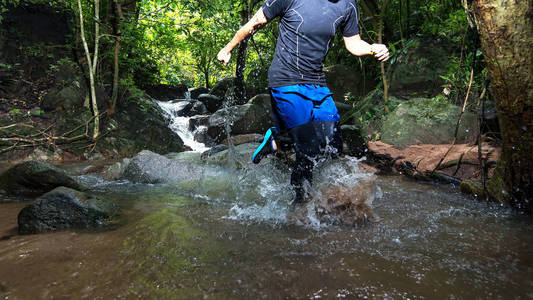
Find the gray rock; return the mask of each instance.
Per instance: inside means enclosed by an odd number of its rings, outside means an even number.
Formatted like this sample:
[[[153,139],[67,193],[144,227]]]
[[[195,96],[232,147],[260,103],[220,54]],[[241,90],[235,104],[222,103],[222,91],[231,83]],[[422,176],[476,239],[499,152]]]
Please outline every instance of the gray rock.
[[[207,88],[203,87],[196,87],[198,88],[193,88],[189,89],[189,91],[191,99],[198,99],[198,98],[201,94],[205,94],[209,93],[209,90]]]
[[[201,167],[193,163],[174,160],[147,150],[144,150],[132,159],[124,171],[122,177],[134,183],[140,183],[151,184],[177,182],[198,178],[202,175],[202,171]]]
[[[265,109],[261,106],[254,104],[245,104],[222,109],[218,111],[210,117],[208,127],[208,134],[218,142],[220,142],[227,138],[226,131],[226,124],[228,124],[231,131],[231,135],[251,134],[254,133],[262,134],[269,128],[273,126],[271,115],[271,111]]]
[[[63,186],[78,190],[83,190],[87,189],[70,176],[66,174],[63,170],[40,161],[27,161],[14,166],[3,173],[0,177],[0,188],[13,195],[39,196],[60,186]]]
[[[208,94],[202,94],[198,96],[198,101],[201,101],[206,107],[209,112],[213,113],[215,112],[222,107],[223,103],[223,99],[219,97],[214,95]]]
[[[355,157],[360,158],[364,156],[367,150],[367,146],[365,141],[361,133],[361,127],[354,125],[341,125],[341,132],[342,134],[344,145],[345,143],[344,152],[348,154]]]
[[[217,153],[227,150],[229,147],[226,145],[217,145],[208,150],[203,152],[201,155],[201,160],[206,160]]]
[[[210,116],[208,115],[196,115],[198,116],[194,116],[189,119],[189,130],[192,131],[193,131],[199,128],[197,127],[203,126],[207,126],[209,121]]]
[[[247,143],[251,143],[253,142],[257,143],[261,143],[263,139],[264,135],[262,134],[243,134],[245,135],[241,135],[233,136],[231,138],[231,144],[235,145],[235,146]],[[226,139],[220,144],[229,145],[229,143],[227,139]]]
[[[55,88],[48,92],[43,98],[41,104],[41,108],[45,111],[53,111],[57,109],[62,109],[66,110],[76,108],[82,106],[85,98],[85,93],[80,87],[73,83],[73,84],[65,87],[59,90]]]
[[[241,168],[249,164],[252,164],[251,159],[252,155],[260,144],[258,143],[246,143],[233,147],[233,150],[229,149],[218,152],[208,157],[207,161],[211,163],[215,163],[219,164],[224,163],[231,163],[230,159],[234,162],[237,167]]]
[[[71,228],[85,229],[102,227],[109,223],[112,217],[118,213],[118,207],[112,202],[107,200],[103,200],[69,188],[63,187],[59,187],[36,199],[34,203],[22,209],[18,216],[19,234],[33,234]]]
[[[180,101],[178,102],[178,106],[175,111],[176,116],[181,117],[189,117],[197,115],[205,114],[208,112],[207,109],[203,103],[199,101],[193,100],[189,101]]]
[[[235,86],[235,78],[226,78],[216,83],[209,93],[209,94],[214,95],[222,99],[226,94],[227,90]]]
[[[415,98],[400,104],[394,111],[387,116],[383,123],[381,140],[386,143],[396,146],[406,146],[418,144],[444,144],[451,143],[454,137],[455,127],[462,108],[444,101],[439,101],[435,99],[419,98]],[[474,113],[465,112],[459,129],[457,143],[474,141],[479,131],[477,117]]]

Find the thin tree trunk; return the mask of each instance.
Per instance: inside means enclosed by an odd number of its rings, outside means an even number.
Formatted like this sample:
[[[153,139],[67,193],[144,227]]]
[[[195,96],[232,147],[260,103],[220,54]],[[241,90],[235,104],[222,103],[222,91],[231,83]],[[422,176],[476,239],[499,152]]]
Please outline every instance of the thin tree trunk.
[[[119,54],[121,41],[122,37],[121,38],[120,28],[122,21],[123,16],[121,6],[118,0],[115,4],[115,40],[114,63],[114,68],[113,87],[111,100],[110,107],[108,111],[110,115],[114,114],[118,97],[118,91],[119,69]]]
[[[491,88],[495,99],[502,138],[502,154],[495,173],[487,187],[490,196],[504,202],[533,214],[533,64],[533,1],[474,0],[472,5],[474,12],[487,68],[491,81]]]
[[[85,35],[83,15],[81,0],[78,0],[79,15],[80,23],[80,29],[81,37],[85,52],[87,60],[89,72],[90,88],[91,100],[93,112],[94,120],[94,128],[93,139],[96,139],[99,135],[99,112],[97,104],[96,94],[95,89],[95,74],[97,59],[97,52],[95,52],[94,57],[94,61],[91,61],[91,57]],[[95,23],[95,50],[97,51],[99,29],[97,20]],[[95,0],[95,17],[97,17],[99,13],[99,4],[98,0]]]

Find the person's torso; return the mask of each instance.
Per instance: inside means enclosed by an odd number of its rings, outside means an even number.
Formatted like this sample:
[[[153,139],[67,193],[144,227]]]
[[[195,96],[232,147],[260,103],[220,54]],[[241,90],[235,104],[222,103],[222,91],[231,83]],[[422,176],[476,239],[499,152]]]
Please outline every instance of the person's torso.
[[[329,50],[330,44],[336,32],[337,28],[344,20],[348,6],[347,0],[340,0],[335,2],[327,0],[293,0],[281,17],[279,25],[279,34],[275,54],[269,72],[269,83],[270,87],[297,84],[316,84],[325,85],[325,76],[322,70],[325,57]]]

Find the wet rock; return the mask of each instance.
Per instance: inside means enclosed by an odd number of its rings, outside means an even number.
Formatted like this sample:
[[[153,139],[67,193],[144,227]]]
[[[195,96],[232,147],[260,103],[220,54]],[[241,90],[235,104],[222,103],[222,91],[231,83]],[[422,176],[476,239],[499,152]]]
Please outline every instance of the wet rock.
[[[253,142],[257,143],[261,143],[263,139],[264,136],[261,134],[247,134],[243,135],[231,136],[231,144],[235,145],[235,146],[247,143],[251,143]],[[229,145],[229,143],[227,139],[226,139],[220,144]]]
[[[159,85],[151,86],[146,89],[147,94],[151,96],[151,97],[160,101],[168,101],[178,99],[186,99],[186,92],[188,92],[188,87],[184,85],[180,85],[174,86],[161,84]]]
[[[223,103],[223,99],[219,97],[214,95],[208,94],[202,94],[198,96],[198,101],[201,101],[206,107],[209,112],[213,113],[215,112],[222,107]]]
[[[227,92],[230,88],[234,87],[235,83],[235,78],[226,78],[216,83],[209,93],[210,94],[218,97],[222,99],[224,98]]]
[[[241,168],[251,163],[251,159],[252,155],[255,151],[259,145],[259,143],[248,143],[235,146],[233,149],[229,149],[215,153],[208,157],[207,160],[208,162],[220,164],[231,162],[235,163],[237,167]]]
[[[344,152],[348,154],[355,157],[360,158],[364,156],[367,150],[367,146],[365,141],[362,135],[360,127],[355,125],[341,125],[341,131],[344,145],[345,143]]]
[[[204,152],[201,155],[201,160],[206,160],[217,153],[227,150],[229,147],[226,145],[217,145]]]
[[[201,126],[206,126],[208,125],[210,116],[208,115],[196,115],[198,116],[194,116],[189,119],[189,130],[192,131],[196,130],[197,129]]]
[[[105,200],[65,187],[59,187],[36,199],[34,203],[24,208],[18,215],[19,234],[32,234],[72,228],[82,229],[97,228],[104,226],[110,222],[111,218],[118,213],[118,208],[112,201]]]
[[[203,87],[196,87],[198,88],[193,88],[189,89],[190,97],[192,99],[198,99],[198,98],[201,94],[205,94],[209,93],[209,90],[207,88]]]
[[[442,144],[451,143],[454,137],[455,128],[461,111],[460,107],[443,101],[439,101],[435,99],[421,98],[415,98],[400,104],[392,113],[387,116],[383,123],[381,140],[385,143],[397,146],[406,146],[420,144]],[[469,112],[465,112],[459,129],[457,143],[474,141],[479,130],[478,125],[477,116]]]
[[[175,115],[179,117],[189,117],[208,113],[208,111],[204,104],[202,102],[193,100],[191,101],[179,101],[178,103],[175,111]]]
[[[271,110],[271,98],[269,94],[259,94],[250,99],[247,103],[249,104],[253,104],[258,105],[266,109]]]
[[[203,128],[199,128],[194,134],[194,137],[193,137],[195,141],[202,143],[209,147],[211,146],[215,146],[217,143],[208,135],[206,127],[201,127]]]
[[[27,161],[14,166],[3,173],[0,177],[0,188],[13,195],[38,196],[50,191],[60,186],[63,186],[78,190],[83,190],[87,189],[63,171],[63,170],[40,161]]]
[[[256,133],[261,134],[274,125],[271,118],[271,112],[256,104],[245,104],[223,109],[218,111],[209,118],[208,131],[209,135],[219,142],[227,138],[226,131],[226,124],[227,122],[232,135],[251,134]]]
[[[130,160],[126,158],[122,161],[111,165],[105,169],[102,173],[102,178],[107,181],[114,181],[119,179],[121,175],[129,164]]]
[[[202,173],[201,167],[195,164],[181,161],[172,160],[164,156],[154,153],[150,151],[144,150],[132,159],[124,171],[121,177],[135,183],[155,184],[160,183],[178,182],[200,177]]]

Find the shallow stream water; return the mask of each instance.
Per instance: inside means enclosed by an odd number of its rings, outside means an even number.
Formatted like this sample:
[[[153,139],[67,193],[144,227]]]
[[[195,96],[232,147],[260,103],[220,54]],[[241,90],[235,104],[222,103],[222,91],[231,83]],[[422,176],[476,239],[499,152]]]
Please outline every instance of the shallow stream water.
[[[0,297],[7,299],[128,299],[132,298],[183,299],[346,299],[389,298],[393,299],[444,298],[453,299],[484,298],[525,299],[533,297],[533,221],[508,209],[463,196],[452,186],[418,183],[399,177],[379,177],[373,207],[381,221],[373,223],[359,223],[355,226],[338,226],[311,222],[305,225],[289,223],[291,193],[288,169],[271,160],[257,166],[238,170],[220,166],[198,165],[205,170],[202,177],[170,185],[141,185],[123,181],[105,182],[97,175],[86,175],[78,177],[92,188],[93,194],[116,201],[122,208],[122,215],[115,227],[101,232],[68,231],[35,235],[17,236],[16,214],[29,202],[21,203],[0,195]],[[196,156],[184,154],[175,159],[196,160]],[[79,166],[62,166],[72,172],[83,169]],[[348,160],[343,163],[350,165],[358,161]]]

